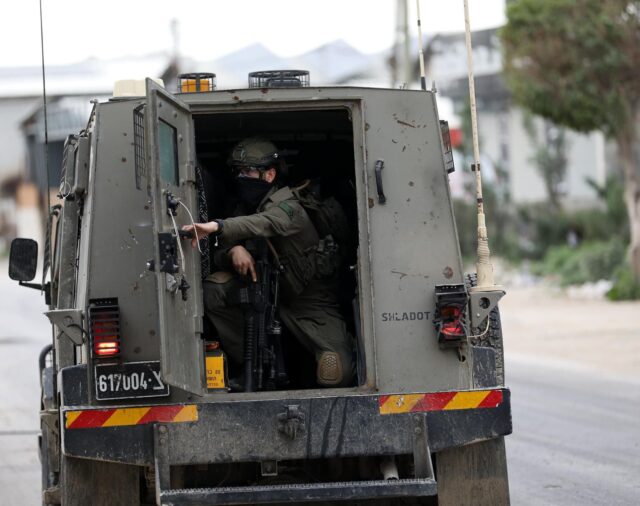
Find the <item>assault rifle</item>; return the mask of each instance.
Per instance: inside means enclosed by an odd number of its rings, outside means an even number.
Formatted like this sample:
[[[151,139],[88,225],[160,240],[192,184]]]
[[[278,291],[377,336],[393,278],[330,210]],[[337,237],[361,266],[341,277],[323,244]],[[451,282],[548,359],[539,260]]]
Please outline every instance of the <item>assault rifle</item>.
[[[275,267],[269,260],[269,251],[266,239],[258,238],[247,241],[246,247],[255,260],[257,281],[248,280],[247,284],[239,289],[239,301],[244,313],[244,390],[248,392],[259,390],[272,390],[289,382],[285,370],[281,342],[282,326],[277,317],[279,284],[281,266]]]

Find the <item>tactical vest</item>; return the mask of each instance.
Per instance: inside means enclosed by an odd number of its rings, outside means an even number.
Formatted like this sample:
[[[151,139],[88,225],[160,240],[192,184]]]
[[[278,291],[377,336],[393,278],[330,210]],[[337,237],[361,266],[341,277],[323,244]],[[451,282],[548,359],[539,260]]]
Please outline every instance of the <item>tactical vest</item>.
[[[307,182],[300,186],[291,190],[301,204],[309,216],[320,238],[323,239],[330,235],[336,247],[344,250],[351,240],[351,233],[347,217],[340,203],[333,197],[322,198],[314,191],[309,188],[309,183]]]
[[[345,212],[334,197],[322,198],[305,185],[290,190],[305,211],[318,238],[318,242],[306,248],[297,255],[292,255],[285,252],[280,256],[280,260],[285,268],[283,274],[284,287],[283,294],[295,296],[301,293],[312,279],[327,279],[337,275],[345,256],[346,245],[350,239],[348,223]],[[274,239],[274,242],[284,246],[288,238]],[[286,211],[287,201],[277,204]],[[276,246],[274,250],[283,250]]]

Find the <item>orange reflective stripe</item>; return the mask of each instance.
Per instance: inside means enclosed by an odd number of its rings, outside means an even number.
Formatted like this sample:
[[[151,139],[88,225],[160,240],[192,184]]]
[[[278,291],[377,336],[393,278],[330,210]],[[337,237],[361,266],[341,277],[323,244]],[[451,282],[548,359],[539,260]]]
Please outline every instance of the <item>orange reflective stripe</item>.
[[[468,392],[458,392],[448,404],[444,408],[444,410],[473,409],[477,407],[487,396],[490,393],[486,391],[472,391]]]
[[[115,409],[115,411],[102,425],[102,427],[132,425],[136,425],[151,408],[147,407],[142,408]]]
[[[141,425],[155,422],[174,423],[194,421],[198,420],[197,405],[170,405],[168,406],[152,406],[142,407],[69,411],[65,412],[65,428],[70,429],[112,427],[122,426]]]
[[[176,415],[173,421],[175,422],[179,422],[196,421],[198,418],[197,409],[196,405],[189,405],[183,407],[181,411]]]
[[[380,405],[380,414],[392,414],[408,412],[423,398],[423,394],[407,394],[405,395],[395,395],[389,396],[384,403]]]
[[[80,415],[83,411],[69,411],[67,412],[66,413],[66,423],[64,427],[69,428]]]
[[[115,411],[115,409],[107,409],[105,410],[89,410],[77,411],[72,422],[66,419],[66,428],[77,429],[75,428],[100,427],[109,418],[110,418]]]
[[[378,400],[379,408],[379,413],[383,415],[413,412],[424,412],[448,410],[457,410],[487,408],[494,408],[500,405],[503,400],[502,389],[490,390],[453,392],[441,392],[422,394],[408,394],[386,395],[380,396]]]

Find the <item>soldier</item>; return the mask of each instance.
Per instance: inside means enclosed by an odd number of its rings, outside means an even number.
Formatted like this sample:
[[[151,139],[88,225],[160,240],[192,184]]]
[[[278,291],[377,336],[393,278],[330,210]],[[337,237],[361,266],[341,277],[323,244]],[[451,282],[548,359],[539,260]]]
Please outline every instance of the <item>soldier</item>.
[[[281,296],[279,315],[284,324],[305,347],[314,353],[317,365],[316,375],[317,383],[323,386],[348,386],[352,382],[354,371],[352,341],[340,312],[337,297],[337,276],[327,270],[326,248],[319,247],[322,243],[313,224],[302,205],[288,186],[278,186],[277,179],[284,163],[275,145],[267,140],[255,137],[242,140],[234,148],[228,161],[233,169],[242,210],[232,217],[194,225],[199,238],[214,233],[221,245],[213,257],[219,270],[207,278],[203,284],[205,313],[217,330],[224,349],[233,365],[240,366],[243,360],[243,316],[240,306],[232,304],[232,295],[242,282],[233,272],[256,281],[255,261],[242,242],[254,238],[269,238],[284,270],[281,278]],[[188,225],[183,228],[190,232],[194,226]]]

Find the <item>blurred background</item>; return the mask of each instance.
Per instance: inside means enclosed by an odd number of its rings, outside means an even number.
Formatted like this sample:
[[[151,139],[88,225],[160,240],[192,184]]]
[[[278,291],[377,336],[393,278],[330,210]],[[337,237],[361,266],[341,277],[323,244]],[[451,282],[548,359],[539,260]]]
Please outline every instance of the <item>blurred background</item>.
[[[501,306],[505,338],[507,383],[513,390],[514,434],[506,439],[513,504],[638,504],[640,498],[640,309],[640,190],[640,2],[629,0],[469,0],[485,207],[497,282],[508,289]],[[33,0],[17,3],[0,21],[0,291],[2,297],[0,343],[0,504],[38,504],[39,467],[35,450],[38,399],[37,358],[40,348],[51,340],[43,298],[34,290],[20,289],[6,277],[8,248],[13,237],[31,237],[44,242],[47,192],[55,204],[65,137],[85,127],[93,99],[108,99],[116,79],[161,77],[169,91],[176,91],[178,75],[185,72],[215,72],[219,89],[245,87],[250,71],[295,68],[310,70],[312,85],[398,87],[419,88],[418,39],[414,0],[326,0],[315,4],[291,0],[212,2],[193,0],[182,5],[167,1],[43,2],[49,161],[46,165],[39,4]],[[464,262],[474,271],[476,240],[475,181],[469,168],[473,158],[462,1],[421,1],[427,83],[437,91],[440,117],[449,121],[456,168],[450,179]]]

